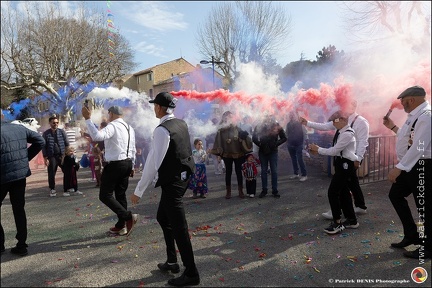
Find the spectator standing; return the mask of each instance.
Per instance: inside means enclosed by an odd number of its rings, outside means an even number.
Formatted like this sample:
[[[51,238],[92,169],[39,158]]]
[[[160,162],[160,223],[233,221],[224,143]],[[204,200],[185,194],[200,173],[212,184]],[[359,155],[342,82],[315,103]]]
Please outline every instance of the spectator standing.
[[[307,173],[305,165],[303,158],[303,150],[308,141],[307,132],[306,128],[302,124],[299,120],[297,112],[293,110],[289,112],[289,118],[288,122],[286,126],[287,144],[288,151],[290,155],[292,163],[294,174],[288,178],[293,179],[298,179],[302,182],[307,180]],[[299,174],[299,166],[300,167],[301,177]]]
[[[216,175],[220,175],[223,173],[223,169],[225,169],[225,167],[223,161],[221,157],[210,153],[211,149],[214,145],[214,141],[216,136],[217,129],[216,127],[218,122],[217,118],[214,118],[211,120],[214,126],[214,132],[213,132],[206,137],[207,151],[209,157],[207,157],[212,159]]]
[[[272,194],[275,198],[281,198],[278,189],[278,174],[277,170],[278,162],[278,147],[282,144],[286,142],[287,138],[284,130],[272,115],[267,115],[263,122],[255,127],[252,138],[253,142],[259,147],[259,158],[261,165],[261,173],[262,191],[259,196],[259,198],[265,197],[268,192],[268,180],[266,171],[270,165],[271,178]]]
[[[94,160],[93,149],[95,147],[97,147],[99,142],[104,142],[102,141],[94,141],[90,135],[89,133],[84,133],[84,137],[88,142],[87,148],[86,150],[89,161],[89,166],[91,171],[92,177],[90,180],[92,182],[96,182],[96,176]]]
[[[76,135],[76,130],[72,127],[70,123],[65,123],[64,128],[66,134],[68,139],[69,143],[70,146],[76,149],[77,148]]]
[[[63,196],[74,196],[83,195],[83,193],[78,190],[77,172],[80,166],[76,160],[75,153],[75,149],[71,146],[66,148],[65,154],[62,156],[61,168],[64,174],[63,181],[64,191]]]
[[[145,163],[144,157],[143,150],[141,147],[137,147],[136,152],[136,159],[135,168],[134,166],[135,172],[137,172],[142,171],[143,167],[144,167]]]
[[[135,154],[135,132],[133,128],[124,121],[122,117],[123,113],[119,106],[113,106],[108,109],[109,124],[104,128],[99,131],[91,119],[91,111],[83,105],[82,114],[85,120],[90,137],[95,141],[104,141],[105,145],[105,157],[107,164],[104,168],[101,178],[101,182],[99,196],[100,201],[110,208],[117,216],[118,220],[114,227],[110,228],[109,232],[113,234],[124,235],[130,235],[138,218],[138,214],[133,214],[128,210],[126,192],[129,182],[129,177],[133,177],[134,173],[133,169]]]
[[[101,182],[101,178],[103,167],[103,155],[101,150],[97,145],[95,148],[94,146],[92,153],[94,156],[94,167],[95,171],[96,181],[97,182],[96,187],[100,187]]]
[[[203,149],[203,145],[202,140],[198,139],[194,139],[194,149],[192,150],[192,154],[194,158],[195,166],[195,173],[191,175],[191,180],[190,180],[188,188],[192,190],[194,199],[198,198],[198,193],[201,198],[206,198],[206,195],[208,192],[206,169],[205,163],[207,159],[207,152]]]
[[[64,130],[58,127],[59,123],[59,119],[54,115],[49,118],[49,123],[51,128],[46,130],[42,135],[44,139],[46,144],[42,150],[43,155],[45,160],[45,165],[47,166],[48,174],[48,181],[50,190],[49,197],[56,197],[55,182],[55,176],[57,172],[58,168],[61,163],[61,159],[69,145],[69,141],[66,134]]]
[[[243,190],[243,179],[241,167],[245,160],[245,155],[246,153],[243,147],[242,141],[247,141],[248,133],[240,129],[238,125],[234,121],[232,112],[228,111],[223,113],[221,121],[219,124],[219,128],[216,134],[213,147],[209,152],[217,156],[221,156],[225,166],[226,172],[225,176],[226,192],[226,199],[231,199],[231,180],[233,168],[234,163],[238,187],[239,197],[244,198],[245,196]]]
[[[181,276],[168,281],[168,285],[179,286],[199,285],[200,281],[199,273],[196,266],[182,199],[187,189],[190,178],[195,169],[190,142],[190,136],[186,122],[177,118],[172,114],[176,100],[170,93],[162,92],[149,102],[154,104],[154,113],[161,123],[153,130],[153,140],[142,175],[131,198],[133,204],[138,203],[144,192],[150,184],[155,182],[155,187],[161,186],[162,192],[157,213],[157,220],[163,231],[166,247],[167,258],[166,262],[157,265],[162,272],[170,271],[177,274],[181,268],[177,263],[177,256],[176,245],[177,245],[185,270]]]
[[[260,164],[259,160],[255,158],[253,154],[251,153],[246,155],[246,160],[242,165],[242,171],[244,178],[245,176],[246,190],[247,196],[251,198],[254,198],[256,193],[256,179],[258,175],[258,168]]]
[[[335,234],[340,232],[347,228],[356,229],[359,225],[354,210],[349,188],[349,183],[352,179],[356,171],[354,164],[358,159],[355,153],[356,149],[355,132],[348,124],[348,115],[338,111],[331,116],[330,119],[337,130],[334,136],[332,148],[322,148],[315,144],[309,144],[310,153],[331,156],[335,157],[333,163],[335,171],[328,189],[328,197],[333,216],[333,220],[329,226],[323,230],[329,234]],[[342,222],[341,217],[341,209],[346,217],[346,221]]]
[[[415,251],[403,251],[405,257],[417,259],[421,261],[432,257],[432,246],[431,223],[432,219],[431,168],[431,106],[426,99],[426,92],[421,86],[414,86],[408,88],[398,96],[405,111],[408,115],[407,119],[401,128],[397,127],[391,118],[385,118],[382,123],[392,131],[397,134],[396,146],[396,150],[398,162],[394,168],[388,173],[388,179],[392,184],[389,194],[389,198],[402,223],[404,233],[404,237],[401,242],[390,244],[395,248],[403,248],[413,244],[421,245]],[[417,210],[416,214],[419,218],[419,222],[424,226],[418,229],[411,212],[408,202],[406,198],[412,193]]]
[[[10,203],[11,203],[17,232],[15,238],[18,240],[16,246],[11,249],[11,253],[17,255],[24,256],[28,254],[27,246],[27,219],[25,209],[25,200],[26,178],[32,174],[28,163],[41,151],[45,144],[45,140],[40,134],[21,125],[12,124],[8,122],[3,122],[4,116],[1,112],[1,159],[0,163],[1,179],[1,205],[9,192]],[[5,252],[5,233],[2,225],[0,223],[1,253]]]

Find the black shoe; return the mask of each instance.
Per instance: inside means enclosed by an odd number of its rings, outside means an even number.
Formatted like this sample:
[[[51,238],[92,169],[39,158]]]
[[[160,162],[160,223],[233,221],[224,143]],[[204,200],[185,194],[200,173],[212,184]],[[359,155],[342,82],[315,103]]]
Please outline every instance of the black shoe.
[[[3,248],[2,246],[1,251],[1,253],[4,253],[6,251],[4,246]]]
[[[407,238],[403,238],[403,240],[401,242],[397,243],[391,243],[391,247],[398,248],[404,248],[408,246],[413,244],[416,245],[421,244],[420,240],[418,239],[412,240]]]
[[[280,194],[273,194],[273,197],[276,198],[280,198],[281,197]]]
[[[408,258],[419,259],[430,259],[432,254],[431,251],[427,251],[427,250],[420,251],[420,248],[417,249],[413,251],[407,251],[403,252],[403,255]]]
[[[171,278],[168,282],[169,285],[176,286],[188,286],[197,285],[200,283],[200,279],[199,275],[198,275],[191,277],[187,276],[184,274],[180,275],[182,276],[172,279]]]
[[[160,263],[157,265],[160,270],[165,272],[167,271],[171,271],[173,273],[178,273],[180,270],[180,268],[178,264],[177,263],[173,264],[169,264],[166,262],[164,263]]]
[[[262,191],[259,196],[259,198],[262,198],[266,196],[267,194],[267,192],[263,191]]]
[[[22,256],[26,256],[28,253],[27,248],[25,247],[15,247],[11,249],[11,253],[17,255]]]

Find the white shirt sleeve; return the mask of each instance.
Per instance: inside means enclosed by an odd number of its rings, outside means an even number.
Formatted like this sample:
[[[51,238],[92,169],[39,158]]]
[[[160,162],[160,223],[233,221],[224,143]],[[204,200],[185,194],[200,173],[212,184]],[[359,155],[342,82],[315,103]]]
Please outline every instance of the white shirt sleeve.
[[[324,123],[319,123],[315,122],[307,121],[307,126],[314,129],[324,131],[333,130],[337,129],[334,126],[332,121],[331,121]]]
[[[94,124],[91,119],[89,119],[85,121],[88,131],[93,141],[102,141],[108,139],[109,139],[114,135],[115,131],[115,127],[112,125],[108,125],[99,131],[96,126]]]
[[[414,131],[413,143],[406,153],[400,161],[396,166],[396,168],[409,172],[414,166],[420,158],[430,159],[431,151],[431,116],[430,111],[428,114],[424,114],[419,117],[415,126]]]
[[[341,153],[345,148],[346,150],[344,154],[343,157],[348,159],[352,161],[358,161],[358,157],[355,154],[355,140],[353,135],[349,132],[345,133],[345,131],[341,132],[335,145],[329,148],[321,148],[323,147],[318,148],[318,152],[320,155],[337,156],[341,156]],[[352,141],[353,142],[352,147],[353,148],[348,147]]]
[[[356,144],[356,154],[359,160],[357,161],[359,161],[363,160],[366,149],[368,147],[369,129],[369,125],[368,121],[364,118],[359,118],[362,116],[358,116],[360,117],[354,122],[353,129],[355,132]]]
[[[149,153],[147,157],[141,178],[136,187],[134,194],[141,198],[144,192],[152,182],[156,183],[158,170],[159,169],[166,154],[169,146],[170,138],[169,131],[165,128],[161,126],[157,126],[153,133],[153,141],[152,141]]]

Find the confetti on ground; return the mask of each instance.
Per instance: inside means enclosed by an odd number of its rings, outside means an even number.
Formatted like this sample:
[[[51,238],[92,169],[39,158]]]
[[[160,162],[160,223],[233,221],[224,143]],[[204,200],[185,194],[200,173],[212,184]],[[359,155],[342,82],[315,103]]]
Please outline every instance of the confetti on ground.
[[[347,256],[347,257],[350,261],[355,262],[357,261],[357,257],[355,256]]]
[[[57,278],[53,280],[47,280],[44,282],[48,285],[55,283],[53,282],[58,282],[64,279],[58,278]]]

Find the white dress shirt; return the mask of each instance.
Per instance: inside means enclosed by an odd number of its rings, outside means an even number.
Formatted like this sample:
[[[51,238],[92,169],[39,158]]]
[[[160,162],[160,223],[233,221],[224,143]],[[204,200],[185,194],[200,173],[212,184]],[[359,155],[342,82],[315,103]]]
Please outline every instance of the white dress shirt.
[[[338,131],[340,132],[335,145],[329,148],[321,148],[323,147],[318,148],[318,152],[320,155],[337,156],[341,156],[352,161],[358,161],[358,158],[355,153],[356,149],[356,143],[355,138],[352,132],[346,132],[351,126],[347,125]]]
[[[105,152],[104,157],[107,162],[113,161],[124,160],[128,158],[132,159],[133,165],[135,162],[136,145],[135,142],[135,132],[133,128],[129,125],[121,118],[118,118],[110,122],[109,122],[107,126],[100,130],[98,130],[94,124],[91,119],[85,121],[90,135],[93,141],[104,141],[105,148]],[[128,142],[129,140],[129,149],[127,152]],[[127,130],[127,129],[129,129],[129,134]]]
[[[359,162],[363,160],[366,149],[368,147],[369,129],[369,124],[367,120],[363,117],[357,114],[358,113],[354,113],[349,116],[348,120],[348,124],[350,127],[357,115],[358,116],[354,123],[352,127],[355,133],[356,147],[356,154]],[[324,123],[319,123],[308,121],[307,126],[314,129],[326,131],[336,129],[333,125],[332,121]]]
[[[396,166],[396,168],[408,172],[412,169],[419,159],[431,159],[431,105],[426,101],[409,113],[406,121],[402,127],[398,130],[397,135],[396,149],[397,157],[399,162]],[[408,150],[408,147],[412,125],[416,119],[418,119],[415,125],[414,130],[413,144]]]
[[[157,126],[153,133],[153,139],[151,143],[150,150],[148,154],[140,181],[138,183],[134,192],[135,195],[141,198],[143,194],[150,184],[153,182],[153,187],[156,183],[158,178],[158,171],[167,152],[169,147],[170,140],[170,136],[169,132],[165,127],[161,126]],[[160,124],[164,122],[175,118],[174,114],[168,114],[160,119]]]

